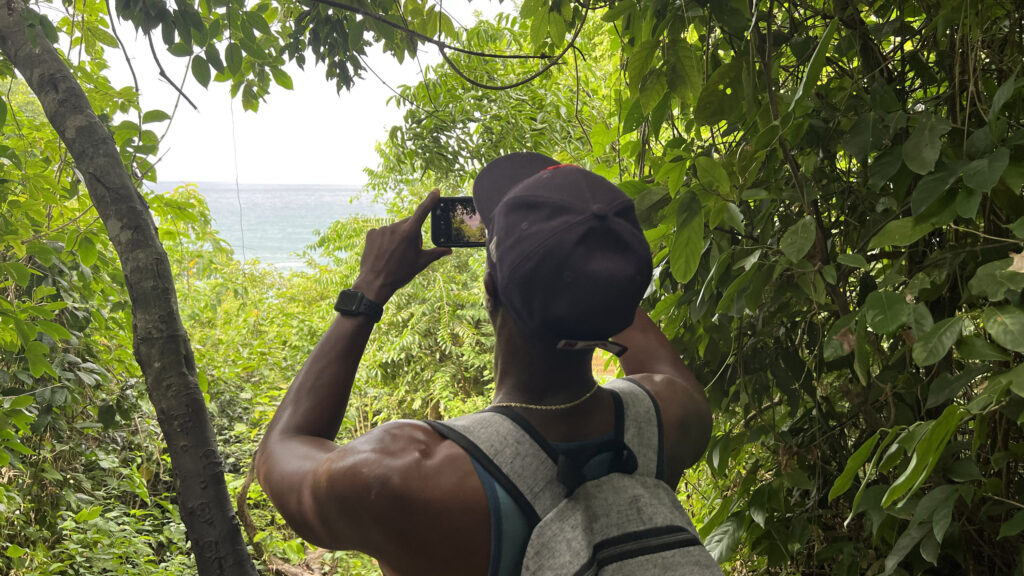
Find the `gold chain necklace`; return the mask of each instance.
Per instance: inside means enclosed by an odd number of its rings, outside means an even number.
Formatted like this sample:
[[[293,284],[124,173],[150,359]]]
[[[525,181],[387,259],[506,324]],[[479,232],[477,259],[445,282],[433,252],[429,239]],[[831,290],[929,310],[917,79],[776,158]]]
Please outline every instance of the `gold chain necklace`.
[[[573,401],[567,403],[556,405],[542,405],[514,402],[508,402],[492,403],[489,407],[507,407],[554,411],[573,407],[582,403],[594,394],[600,387],[596,380],[593,388],[581,397]]]

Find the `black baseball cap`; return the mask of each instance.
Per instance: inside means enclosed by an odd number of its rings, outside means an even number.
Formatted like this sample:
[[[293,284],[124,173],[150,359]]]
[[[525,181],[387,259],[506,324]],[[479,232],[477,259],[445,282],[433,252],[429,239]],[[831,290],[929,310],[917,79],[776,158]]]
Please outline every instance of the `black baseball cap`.
[[[504,155],[485,166],[474,180],[473,199],[487,231],[488,263],[503,305],[526,335],[548,335],[560,340],[559,347],[574,349],[600,347],[621,354],[625,349],[607,340],[631,325],[637,308],[650,283],[653,268],[650,250],[636,216],[633,201],[607,179],[575,165],[564,165],[547,156],[529,151]]]

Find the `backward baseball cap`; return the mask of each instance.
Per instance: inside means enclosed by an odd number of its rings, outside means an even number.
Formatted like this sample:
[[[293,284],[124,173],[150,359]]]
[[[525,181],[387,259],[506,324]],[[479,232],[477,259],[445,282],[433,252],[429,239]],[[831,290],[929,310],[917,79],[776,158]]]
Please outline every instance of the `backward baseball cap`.
[[[653,268],[650,250],[636,216],[634,204],[619,188],[601,176],[577,166],[564,165],[547,156],[529,151],[505,155],[484,166],[473,183],[473,200],[487,230],[488,265],[494,277],[500,300],[518,325],[528,335],[546,334],[560,340],[559,348],[605,348],[621,354],[623,347],[601,345],[631,325],[637,308],[650,283]]]

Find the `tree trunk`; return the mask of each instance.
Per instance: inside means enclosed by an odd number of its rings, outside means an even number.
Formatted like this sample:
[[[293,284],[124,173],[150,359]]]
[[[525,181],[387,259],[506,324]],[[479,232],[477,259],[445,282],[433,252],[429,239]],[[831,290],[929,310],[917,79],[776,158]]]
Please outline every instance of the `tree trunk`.
[[[40,33],[29,38],[25,21],[39,16],[19,0],[5,0],[0,10],[0,50],[21,74],[36,95],[48,119],[71,154],[120,259],[133,312],[134,355],[144,375],[149,395],[168,446],[179,495],[179,509],[201,576],[258,574],[246,548],[230,501],[215,438],[198,382],[192,350],[178,312],[176,294],[170,267],[145,200],[134,185],[123,164],[114,140],[93,112],[88,99],[62,58]]]

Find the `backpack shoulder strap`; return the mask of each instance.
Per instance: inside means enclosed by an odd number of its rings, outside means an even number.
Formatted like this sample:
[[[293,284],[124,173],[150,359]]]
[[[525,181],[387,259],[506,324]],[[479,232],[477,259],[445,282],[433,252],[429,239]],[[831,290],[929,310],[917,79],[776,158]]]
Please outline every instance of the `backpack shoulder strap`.
[[[626,444],[634,451],[638,460],[638,475],[653,477],[664,480],[664,445],[662,420],[659,405],[649,391],[633,379],[627,377],[614,380],[604,386],[617,391],[621,394],[624,407]]]
[[[532,437],[536,432],[531,427],[528,431],[505,415],[496,411],[485,411],[464,416],[443,422],[427,421],[430,426],[441,435],[457,443],[498,482],[513,499],[533,526],[564,499],[567,491],[557,478],[556,452],[542,437]]]

